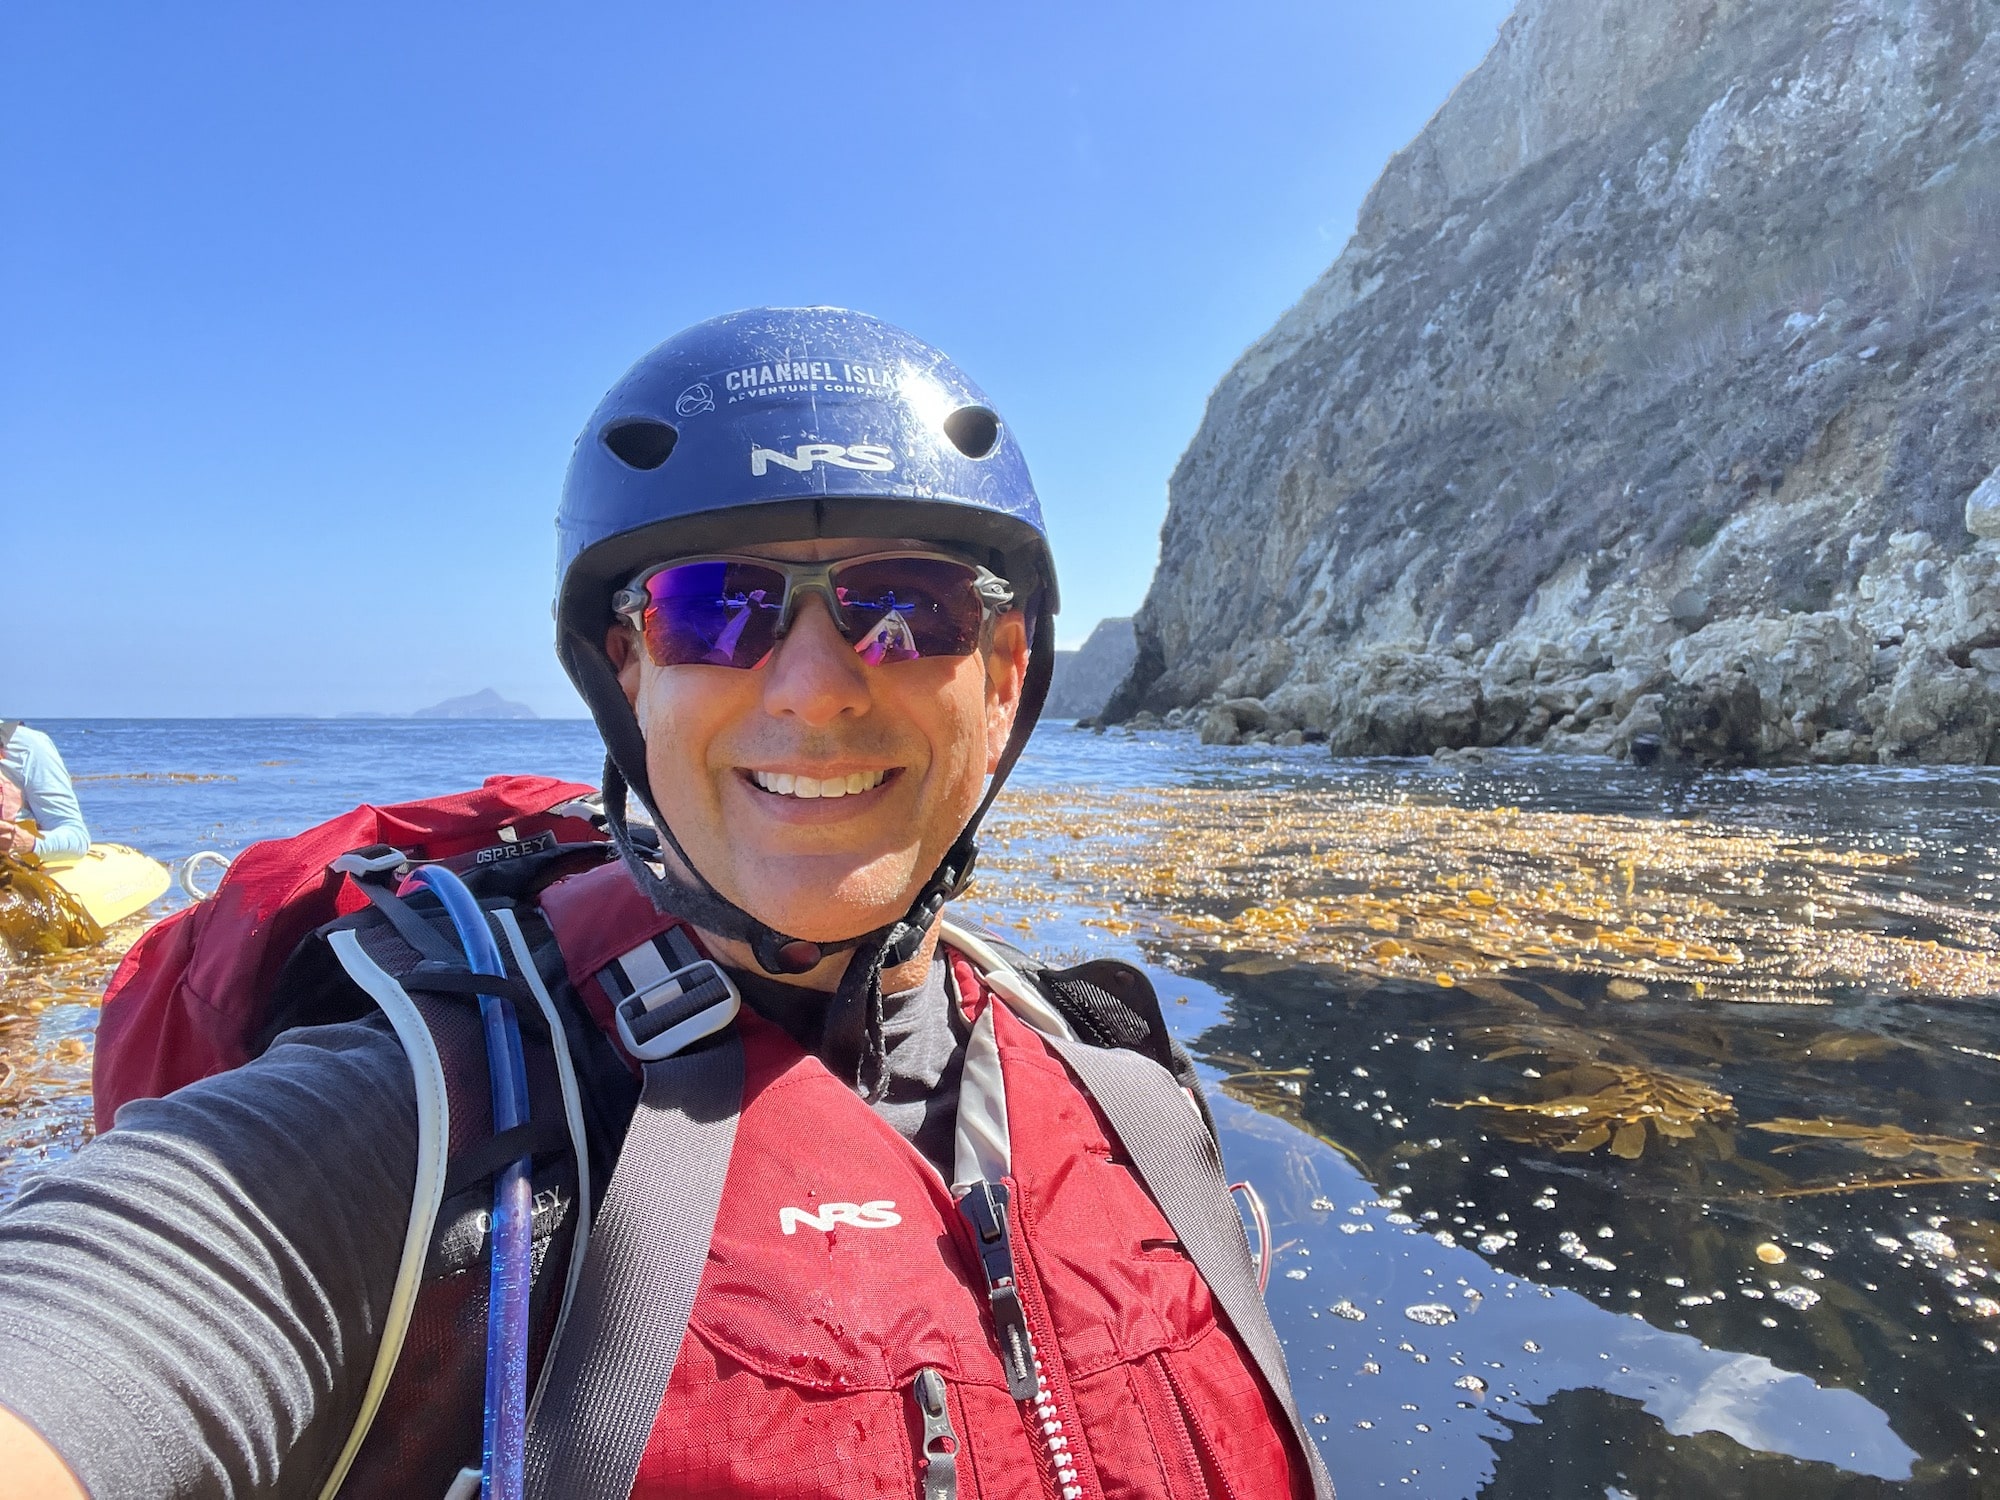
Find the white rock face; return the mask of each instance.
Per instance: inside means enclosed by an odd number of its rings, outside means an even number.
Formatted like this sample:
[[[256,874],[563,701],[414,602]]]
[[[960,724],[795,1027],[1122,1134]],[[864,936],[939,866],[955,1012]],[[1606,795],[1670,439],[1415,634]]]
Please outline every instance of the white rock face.
[[[1965,524],[1968,531],[1975,536],[1985,539],[2000,539],[2000,468],[1996,468],[1968,497],[1965,509]]]
[[[2000,0],[1523,0],[1488,57],[1382,174],[1340,259],[1219,384],[1171,482],[1160,569],[1137,623],[1137,666],[1107,712],[1188,710],[1218,738],[1249,716],[1210,706],[1255,697],[1271,710],[1259,733],[1324,735],[1340,754],[1511,744],[1724,761],[1986,760],[2000,753],[2000,547],[2000,372]]]

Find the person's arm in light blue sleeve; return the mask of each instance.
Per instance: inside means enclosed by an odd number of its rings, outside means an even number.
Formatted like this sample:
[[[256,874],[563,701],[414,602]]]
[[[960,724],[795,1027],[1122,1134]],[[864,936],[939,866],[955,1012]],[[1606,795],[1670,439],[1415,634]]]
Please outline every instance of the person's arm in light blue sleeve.
[[[45,736],[37,735],[24,746],[23,788],[27,811],[37,824],[36,854],[43,857],[81,854],[88,850],[92,841],[69,775],[58,751]]]

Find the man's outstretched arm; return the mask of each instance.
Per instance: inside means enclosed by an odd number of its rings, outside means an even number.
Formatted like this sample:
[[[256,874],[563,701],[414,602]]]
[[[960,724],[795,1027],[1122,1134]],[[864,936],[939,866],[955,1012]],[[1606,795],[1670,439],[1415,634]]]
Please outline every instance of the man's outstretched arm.
[[[118,1127],[31,1181],[0,1215],[0,1400],[63,1460],[93,1500],[188,1500],[226,1494],[248,1500],[292,1500],[317,1494],[358,1408],[401,1257],[415,1170],[415,1096],[408,1063],[385,1020],[288,1032],[257,1060],[160,1100],[136,1102],[120,1112]],[[12,1475],[0,1464],[0,1500],[7,1500]]]

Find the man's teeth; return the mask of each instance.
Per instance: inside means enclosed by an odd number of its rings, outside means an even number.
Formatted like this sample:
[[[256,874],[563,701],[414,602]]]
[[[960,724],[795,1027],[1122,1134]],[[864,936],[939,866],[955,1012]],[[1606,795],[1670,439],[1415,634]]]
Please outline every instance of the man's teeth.
[[[884,781],[887,771],[855,772],[842,777],[814,778],[809,776],[753,771],[750,778],[762,789],[775,794],[806,799],[836,798],[869,790]]]

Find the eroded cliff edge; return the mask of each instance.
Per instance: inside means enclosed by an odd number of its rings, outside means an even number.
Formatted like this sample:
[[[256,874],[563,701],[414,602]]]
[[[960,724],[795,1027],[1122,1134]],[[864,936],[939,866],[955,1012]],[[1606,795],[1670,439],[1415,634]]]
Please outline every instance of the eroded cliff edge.
[[[1137,623],[1139,659],[1107,716],[1179,710],[1212,736],[1302,733],[1348,755],[1510,744],[1733,761],[2000,760],[2000,38],[2000,0],[1523,0],[1489,56],[1378,181],[1338,262],[1223,379],[1171,480],[1160,567]]]

